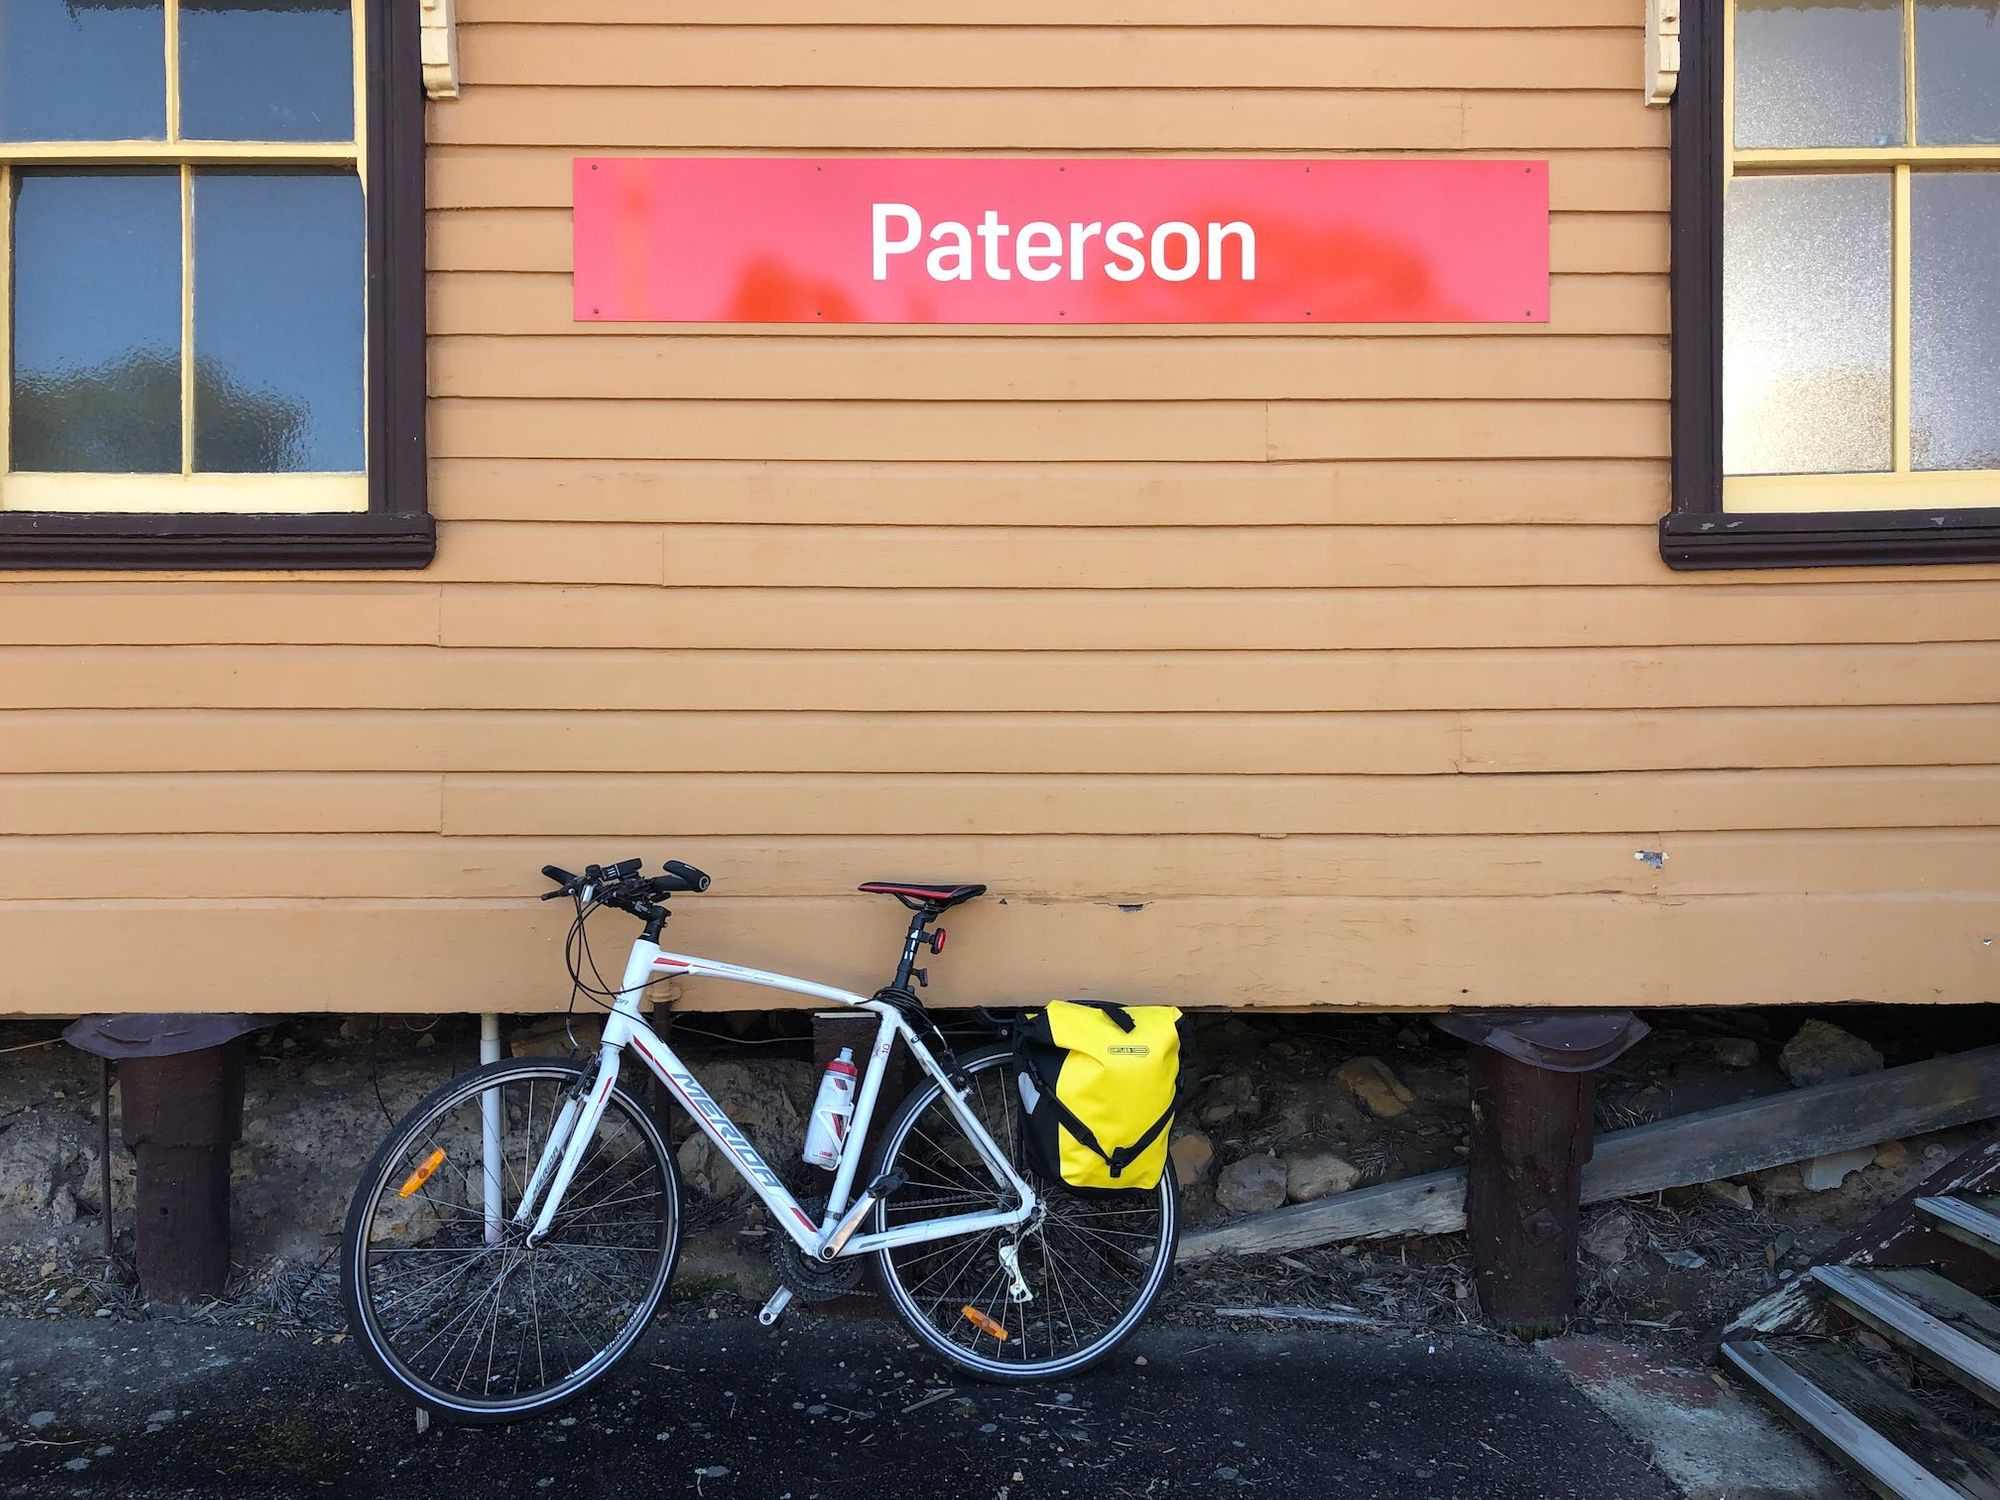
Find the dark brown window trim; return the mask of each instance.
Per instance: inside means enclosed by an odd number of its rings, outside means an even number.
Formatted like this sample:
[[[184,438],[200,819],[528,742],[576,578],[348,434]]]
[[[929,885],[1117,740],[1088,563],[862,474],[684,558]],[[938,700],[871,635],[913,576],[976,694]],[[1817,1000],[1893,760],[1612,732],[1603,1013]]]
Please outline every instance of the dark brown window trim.
[[[1660,522],[1661,555],[1670,566],[1682,570],[2000,562],[2000,509],[1815,513],[1768,515],[1724,513],[1722,506],[1722,133],[1724,0],[1682,0],[1682,63],[1672,121],[1672,250],[1673,508]]]
[[[420,56],[418,0],[368,0],[367,16],[368,193],[366,207],[369,510],[343,514],[132,514],[0,512],[0,569],[384,569],[425,567],[435,554],[435,528],[427,510],[425,412],[424,94]]]

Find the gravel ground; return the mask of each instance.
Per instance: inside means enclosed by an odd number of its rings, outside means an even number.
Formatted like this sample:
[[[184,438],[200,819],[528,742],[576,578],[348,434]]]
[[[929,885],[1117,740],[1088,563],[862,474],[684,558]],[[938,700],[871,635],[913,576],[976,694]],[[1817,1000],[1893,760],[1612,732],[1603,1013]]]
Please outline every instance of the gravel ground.
[[[0,1486],[7,1496],[232,1497],[456,1493],[756,1496],[998,1497],[1336,1493],[1350,1500],[1673,1500],[1678,1494],[1613,1420],[1577,1394],[1557,1364],[1533,1349],[1481,1340],[1371,1336],[1335,1331],[1239,1334],[1159,1325],[1143,1329],[1106,1368],[1050,1386],[992,1387],[955,1379],[891,1326],[870,1320],[794,1318],[773,1333],[744,1318],[685,1314],[660,1325],[619,1373],[564,1415],[501,1429],[415,1428],[411,1412],[370,1374],[348,1342],[185,1324],[81,1320],[0,1321]]]

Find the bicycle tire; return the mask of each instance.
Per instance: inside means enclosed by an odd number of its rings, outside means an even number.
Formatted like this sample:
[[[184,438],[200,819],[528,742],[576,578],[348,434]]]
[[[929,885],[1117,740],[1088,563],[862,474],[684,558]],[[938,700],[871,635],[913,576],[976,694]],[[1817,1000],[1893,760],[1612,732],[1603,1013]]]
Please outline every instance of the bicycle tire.
[[[1177,1183],[1169,1161],[1156,1189],[1128,1194],[1083,1194],[1030,1177],[1047,1204],[1046,1217],[1026,1231],[997,1231],[875,1253],[877,1281],[901,1318],[921,1342],[958,1369],[981,1380],[1023,1384],[1073,1374],[1103,1362],[1136,1330],[1170,1281],[1178,1240]],[[951,1310],[958,1294],[920,1298],[909,1279],[941,1253],[969,1257],[974,1265],[982,1261],[981,1249],[964,1250],[968,1240],[987,1240],[1027,1247],[1040,1233],[1044,1284],[1038,1295],[1051,1310],[1064,1295],[1050,1228],[1064,1212],[1093,1214],[1120,1211],[1106,1206],[1131,1203],[1134,1224],[1144,1219],[1138,1201],[1147,1201],[1159,1227],[1131,1296],[1099,1334],[1076,1348],[1037,1361],[1024,1331],[1014,1331],[995,1348],[1020,1339],[1021,1357],[996,1357],[978,1353],[977,1340],[960,1341]],[[965,1054],[959,1064],[975,1080],[973,1098],[999,1098],[1002,1123],[987,1129],[1025,1178],[1030,1176],[1019,1160],[1019,1136],[1009,1123],[1019,1103],[1013,1099],[1012,1048],[1002,1043]],[[917,1124],[942,1097],[940,1084],[927,1078],[907,1096],[885,1128],[873,1168],[876,1177],[912,1165],[917,1153],[905,1154],[905,1145]],[[912,1190],[908,1188],[877,1206],[870,1226],[878,1232],[892,1223],[897,1207]],[[1036,1256],[1025,1248],[1020,1251],[1025,1280]],[[1067,1283],[1078,1297],[1101,1290]],[[998,1082],[1001,1093],[979,1087],[982,1082]],[[939,1316],[925,1312],[922,1301],[934,1303]],[[1061,1233],[1078,1235],[1075,1223]],[[1080,1230],[1081,1235],[1101,1235],[1099,1230]]]
[[[654,1226],[638,1220],[641,1245],[622,1246],[580,1239],[575,1246],[558,1240],[555,1231],[538,1251],[513,1243],[487,1249],[472,1243],[469,1203],[449,1205],[458,1212],[438,1217],[444,1228],[432,1236],[457,1233],[460,1243],[431,1250],[372,1245],[371,1229],[395,1178],[407,1172],[416,1143],[433,1144],[442,1120],[468,1104],[477,1112],[480,1095],[510,1083],[531,1083],[524,1138],[536,1158],[540,1154],[533,1137],[535,1084],[548,1082],[553,1100],[587,1074],[595,1076],[595,1061],[580,1065],[566,1059],[523,1057],[487,1064],[451,1078],[404,1115],[370,1159],[350,1203],[342,1235],[342,1291],[349,1327],[364,1355],[383,1377],[436,1417],[461,1424],[499,1424],[549,1412],[581,1396],[628,1357],[651,1322],[669,1286],[679,1252],[684,1209],[675,1158],[652,1111],[618,1084],[607,1100],[605,1120],[629,1124],[650,1160],[640,1163],[658,1175],[657,1203],[644,1211],[657,1217]],[[503,1400],[446,1388],[416,1371],[382,1324],[375,1289],[380,1279],[363,1273],[377,1268],[389,1252],[454,1256],[447,1264],[478,1263],[483,1252],[516,1257],[512,1264],[484,1266],[496,1272],[491,1295],[495,1342],[508,1279],[518,1266],[553,1249],[587,1257],[596,1251],[655,1257],[631,1308],[602,1348],[586,1355],[566,1376],[544,1387]],[[589,1182],[587,1157],[565,1198],[563,1228],[574,1225],[603,1234],[600,1224],[583,1220],[591,1205],[577,1209],[579,1188]],[[544,1356],[537,1271],[529,1270],[537,1359]],[[462,1271],[446,1271],[446,1281],[466,1279]],[[605,1190],[616,1194],[626,1183],[620,1179]],[[597,1279],[585,1264],[582,1275]],[[551,1310],[567,1310],[552,1300]],[[509,1196],[518,1202],[518,1185]],[[489,1376],[494,1352],[489,1348]]]

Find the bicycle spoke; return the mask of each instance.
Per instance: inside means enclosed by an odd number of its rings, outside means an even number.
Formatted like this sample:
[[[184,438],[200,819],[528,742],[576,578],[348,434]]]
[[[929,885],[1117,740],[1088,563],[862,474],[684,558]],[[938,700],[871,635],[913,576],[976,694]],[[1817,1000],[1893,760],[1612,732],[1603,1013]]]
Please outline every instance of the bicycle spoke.
[[[539,1266],[538,1261],[530,1261],[530,1300],[538,1378],[543,1385],[547,1383],[546,1365],[543,1344],[540,1309]],[[515,1389],[519,1390],[518,1366]]]
[[[907,1320],[940,1353],[983,1372],[1028,1374],[1077,1368],[1107,1349],[1129,1330],[1157,1295],[1171,1261],[1174,1226],[1171,1176],[1159,1188],[1109,1195],[1081,1194],[1058,1183],[1038,1184],[1039,1212],[1017,1229],[982,1230],[882,1251],[885,1282]],[[905,1186],[882,1210],[877,1224],[907,1230],[959,1213],[1005,1209],[1012,1195],[938,1089],[896,1124],[890,1165],[904,1176]],[[974,1078],[965,1106],[1004,1154],[1011,1156],[1020,1141],[1011,1061],[997,1050],[965,1063]],[[1010,1245],[1029,1299],[1013,1301],[1015,1279],[999,1256]],[[1006,1338],[995,1338],[982,1318],[1006,1330]]]
[[[643,1332],[662,1291],[678,1213],[664,1141],[622,1093],[614,1093],[542,1241],[529,1245],[525,1226],[504,1220],[500,1242],[487,1245],[482,1170],[485,1103],[498,1099],[502,1201],[517,1204],[545,1151],[578,1076],[571,1067],[523,1061],[522,1071],[452,1095],[399,1137],[396,1157],[380,1166],[358,1242],[349,1246],[368,1348],[397,1378],[425,1397],[475,1407],[525,1410],[572,1393],[600,1373]],[[401,1185],[441,1148],[451,1168],[402,1195]]]
[[[601,1142],[593,1142],[582,1161],[567,1193],[566,1200],[584,1201],[589,1190],[605,1177],[635,1151],[641,1149],[645,1143],[642,1136],[617,1157],[600,1168],[587,1179],[581,1175],[602,1148]]]
[[[985,1247],[987,1240],[983,1237],[970,1239],[962,1251],[952,1250],[954,1258],[947,1264],[939,1267],[921,1281],[908,1287],[912,1294],[931,1284],[942,1276],[955,1276],[968,1269],[980,1250]]]

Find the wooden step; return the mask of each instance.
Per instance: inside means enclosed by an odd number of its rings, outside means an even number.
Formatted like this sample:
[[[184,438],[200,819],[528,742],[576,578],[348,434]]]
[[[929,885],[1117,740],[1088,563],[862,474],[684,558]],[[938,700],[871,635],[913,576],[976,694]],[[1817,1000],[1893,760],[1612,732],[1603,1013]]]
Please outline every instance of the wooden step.
[[[1832,1457],[1854,1469],[1876,1493],[1890,1500],[2000,1500],[2000,1458],[1945,1424],[1904,1389],[1878,1376],[1833,1340],[1790,1337],[1723,1343],[1722,1360]]]
[[[2000,1217],[1981,1203],[1962,1197],[1924,1197],[1916,1200],[1916,1208],[1921,1216],[1930,1220],[1940,1232],[1953,1239],[1991,1255],[2000,1256]]]
[[[1954,1379],[1990,1403],[2000,1406],[2000,1309],[1931,1271],[1911,1268],[1865,1270],[1839,1265],[1820,1265],[1812,1269],[1811,1280],[1839,1306],[1872,1329]]]

